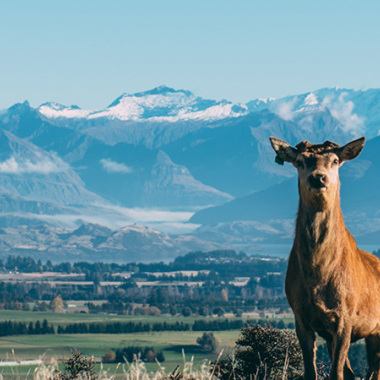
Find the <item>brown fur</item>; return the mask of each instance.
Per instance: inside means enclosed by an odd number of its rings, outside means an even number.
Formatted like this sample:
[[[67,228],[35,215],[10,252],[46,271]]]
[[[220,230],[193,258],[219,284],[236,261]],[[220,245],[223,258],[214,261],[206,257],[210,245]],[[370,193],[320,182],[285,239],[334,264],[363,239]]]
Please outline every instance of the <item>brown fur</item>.
[[[304,379],[316,380],[316,332],[326,340],[332,363],[330,378],[334,380],[355,379],[347,356],[350,343],[365,337],[369,367],[367,379],[380,380],[380,261],[377,257],[358,248],[354,239],[345,226],[340,206],[338,169],[344,161],[354,158],[359,154],[364,144],[364,137],[341,147],[331,142],[315,145],[304,141],[293,148],[281,140],[271,138],[272,145],[280,159],[293,163],[298,169],[300,199],[293,247],[290,254],[285,286],[287,298],[295,314],[297,335],[303,352],[304,364]]]

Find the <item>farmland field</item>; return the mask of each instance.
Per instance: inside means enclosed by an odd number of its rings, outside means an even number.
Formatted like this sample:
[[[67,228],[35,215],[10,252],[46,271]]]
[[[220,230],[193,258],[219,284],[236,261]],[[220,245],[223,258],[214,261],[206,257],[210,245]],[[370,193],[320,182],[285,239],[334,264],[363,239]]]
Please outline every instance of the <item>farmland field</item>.
[[[203,334],[198,332],[161,332],[159,333],[112,334],[84,334],[62,335],[45,335],[4,337],[0,339],[0,357],[4,360],[17,360],[38,358],[44,355],[45,359],[55,358],[59,360],[69,357],[72,348],[78,349],[87,356],[93,356],[98,362],[104,354],[114,349],[130,346],[149,346],[159,350],[163,350],[166,360],[162,365],[171,372],[179,364],[183,362],[182,349],[184,351],[188,361],[193,355],[195,365],[200,365],[204,359],[216,360],[216,355],[202,353],[196,345],[196,338]],[[232,331],[216,332],[215,336],[220,339],[225,351],[231,351],[240,331]],[[7,368],[3,367],[0,371],[6,378],[14,373],[26,375],[31,367],[21,367]],[[113,373],[116,369],[116,364],[105,364],[103,368]],[[157,364],[150,363],[146,365],[149,371],[157,371]],[[120,366],[117,371],[123,372]]]
[[[87,356],[93,356],[98,363],[107,352],[129,346],[153,347],[157,351],[163,350],[165,361],[162,365],[169,371],[173,371],[177,365],[183,363],[182,349],[185,353],[186,360],[190,360],[193,355],[194,363],[197,367],[205,360],[216,360],[216,354],[205,353],[200,350],[195,340],[203,334],[199,331],[168,331],[166,332],[153,332],[126,334],[72,334],[30,335],[8,336],[0,338],[0,361],[12,360],[37,359],[42,356],[47,360],[54,358],[60,361],[69,357],[72,349],[77,349]],[[160,323],[165,322],[170,323],[181,322],[192,324],[195,320],[206,319],[201,317],[165,316],[139,316],[69,313],[31,312],[4,310],[0,312],[0,321],[13,320],[11,321],[26,322],[47,319],[49,324],[62,326],[72,323],[101,323],[124,322]],[[225,353],[233,350],[234,344],[239,335],[240,330],[214,332],[214,335],[218,338]],[[23,379],[32,374],[35,367],[20,366],[16,367],[0,367],[0,372],[5,378],[16,377]],[[119,366],[116,371],[117,364],[104,364],[104,368],[111,373],[122,372],[122,366]],[[147,367],[151,372],[157,370],[157,364],[148,362]],[[284,322],[291,322],[292,318],[284,318]],[[216,319],[207,316],[207,320]],[[98,371],[100,364],[96,364]]]
[[[124,322],[160,323],[165,322],[170,323],[181,322],[191,324],[196,320],[212,320],[212,317],[190,317],[176,316],[174,317],[165,315],[159,316],[124,315],[97,314],[79,313],[64,313],[42,312],[32,312],[8,310],[0,310],[0,322],[9,320],[21,322],[26,322],[47,319],[49,323],[55,326],[59,325],[65,325],[73,323],[101,323]],[[275,319],[281,319],[286,323],[293,322],[293,317],[287,317],[283,318],[279,317]],[[258,316],[250,316],[248,317],[243,317],[243,319],[258,319]],[[235,317],[230,317],[227,319],[238,319]],[[225,320],[225,317],[220,318]]]

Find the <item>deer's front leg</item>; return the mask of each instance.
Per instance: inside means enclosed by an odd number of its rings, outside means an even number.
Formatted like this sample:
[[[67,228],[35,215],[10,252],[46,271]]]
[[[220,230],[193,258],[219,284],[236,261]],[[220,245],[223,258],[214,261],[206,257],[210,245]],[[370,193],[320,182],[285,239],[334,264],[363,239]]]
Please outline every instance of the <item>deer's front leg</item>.
[[[353,379],[354,377],[353,372],[347,355],[347,358],[345,362],[344,371],[344,379]],[[326,343],[328,350],[331,362],[333,361],[333,341],[329,340],[325,342]]]
[[[304,380],[317,380],[316,357],[316,337],[315,332],[308,327],[304,326],[301,321],[296,319],[296,330],[297,336],[301,346],[304,364]]]
[[[349,364],[348,357],[348,351],[350,346],[351,340],[351,333],[352,329],[350,325],[342,323],[339,327],[337,333],[334,337],[332,351],[332,365],[330,375],[330,380],[354,380],[355,377]]]

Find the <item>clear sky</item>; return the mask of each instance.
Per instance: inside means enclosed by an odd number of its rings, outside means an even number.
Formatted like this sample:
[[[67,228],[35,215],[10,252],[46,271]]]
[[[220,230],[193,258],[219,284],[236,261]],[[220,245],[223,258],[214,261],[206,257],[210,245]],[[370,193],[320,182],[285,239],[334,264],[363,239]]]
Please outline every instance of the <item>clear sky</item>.
[[[219,100],[223,98],[236,102],[245,102],[258,97],[277,97],[310,91],[322,87],[344,87],[362,89],[380,86],[380,1],[325,0],[312,1],[278,0],[193,0],[189,1],[173,0],[105,0],[11,0],[0,2],[0,110],[27,99],[34,107],[46,101],[55,101],[67,105],[76,104],[83,108],[97,109],[106,107],[123,92],[132,93],[147,90],[162,84],[179,89],[187,89],[203,97]]]

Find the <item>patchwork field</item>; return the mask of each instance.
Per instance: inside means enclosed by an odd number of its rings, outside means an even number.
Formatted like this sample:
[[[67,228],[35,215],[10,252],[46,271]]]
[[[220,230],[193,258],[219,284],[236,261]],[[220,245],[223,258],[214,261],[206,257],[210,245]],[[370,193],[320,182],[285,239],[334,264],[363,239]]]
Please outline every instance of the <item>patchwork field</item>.
[[[177,365],[183,363],[183,351],[187,361],[194,357],[194,365],[198,366],[205,360],[215,360],[217,355],[202,352],[195,340],[203,334],[198,331],[189,331],[183,332],[171,331],[169,332],[159,332],[124,334],[76,334],[32,335],[9,336],[0,338],[0,361],[14,360],[35,359],[43,357],[46,362],[53,358],[60,361],[69,357],[72,349],[77,349],[87,356],[93,356],[97,363],[100,363],[102,357],[109,351],[128,346],[151,346],[157,351],[163,350],[165,361],[162,365],[169,371],[173,371]],[[156,323],[163,322],[177,322],[192,323],[200,317],[136,316],[70,313],[65,314],[57,313],[27,312],[17,311],[0,311],[0,321],[11,320],[25,322],[47,319],[50,325],[66,325],[70,323],[83,322],[91,323],[128,322]],[[16,367],[0,367],[0,372],[6,378],[13,378],[17,377],[21,379],[32,376],[35,366],[18,366]],[[239,330],[231,330],[229,331],[214,332],[225,352],[233,351],[234,344],[239,335]],[[117,372],[122,374],[123,370],[122,366],[115,364],[104,364],[103,368],[113,373]],[[157,364],[148,362],[147,367],[151,372],[157,370]],[[98,371],[101,365],[96,364]]]
[[[4,337],[0,339],[0,356],[2,360],[17,360],[38,358],[42,356],[47,360],[54,358],[61,360],[69,357],[72,349],[78,349],[87,356],[93,356],[98,363],[104,354],[114,349],[130,346],[150,346],[156,350],[163,350],[166,360],[162,365],[168,370],[172,371],[183,362],[182,349],[189,361],[193,355],[195,365],[200,365],[204,359],[216,360],[216,355],[201,352],[195,341],[203,333],[197,332],[161,332],[156,333],[116,334],[90,334],[22,336]],[[231,331],[217,332],[213,334],[221,341],[225,351],[231,352],[240,331]],[[26,375],[32,367],[13,367],[15,368],[0,367],[0,373],[7,377],[17,373]],[[103,368],[112,372],[116,371],[116,364],[105,364]],[[157,364],[149,363],[146,367],[152,371],[158,370]],[[122,373],[122,367],[119,365],[118,372]]]

